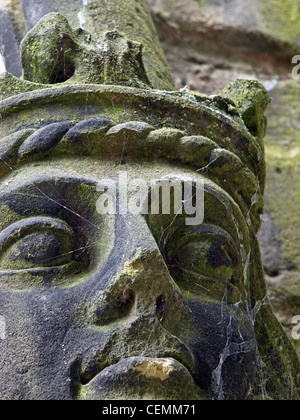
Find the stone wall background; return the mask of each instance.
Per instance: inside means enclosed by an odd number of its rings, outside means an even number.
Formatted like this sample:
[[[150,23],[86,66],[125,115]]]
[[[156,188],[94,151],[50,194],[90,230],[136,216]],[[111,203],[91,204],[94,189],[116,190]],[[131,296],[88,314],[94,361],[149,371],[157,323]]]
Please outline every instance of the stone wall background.
[[[263,260],[271,298],[277,315],[290,337],[293,326],[292,321],[293,315],[300,315],[300,81],[292,80],[291,73],[293,68],[292,57],[300,54],[300,0],[146,0],[151,10],[177,89],[185,87],[211,95],[216,94],[222,90],[226,84],[238,78],[249,78],[261,81],[269,91],[272,101],[267,111],[268,127],[265,140],[267,165],[266,210],[263,220],[260,238]],[[28,0],[0,0],[0,73],[5,58],[6,70],[18,76],[22,75],[18,49],[19,43],[27,31],[21,5]],[[300,355],[300,340],[293,341]],[[42,7],[43,0],[34,1],[35,7]]]

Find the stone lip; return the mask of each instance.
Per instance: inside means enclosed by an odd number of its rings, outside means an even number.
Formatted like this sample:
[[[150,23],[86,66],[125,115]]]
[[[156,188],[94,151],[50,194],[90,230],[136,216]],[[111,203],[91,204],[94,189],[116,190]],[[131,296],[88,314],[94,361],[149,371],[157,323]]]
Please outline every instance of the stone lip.
[[[171,357],[158,358],[144,357],[130,357],[121,360],[117,363],[107,367],[100,372],[85,385],[80,388],[77,399],[81,400],[134,399],[165,399],[196,400],[205,399],[201,390],[197,387],[189,370],[178,361]]]

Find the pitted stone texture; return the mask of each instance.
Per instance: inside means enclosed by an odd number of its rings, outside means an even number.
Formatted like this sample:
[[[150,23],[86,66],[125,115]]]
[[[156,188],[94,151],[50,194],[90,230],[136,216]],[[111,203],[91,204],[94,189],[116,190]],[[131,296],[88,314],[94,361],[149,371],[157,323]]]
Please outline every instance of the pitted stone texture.
[[[65,136],[65,140],[66,138],[70,144],[83,142],[90,138],[95,136],[100,137],[100,133],[106,133],[113,124],[110,120],[106,119],[102,119],[92,118],[94,119],[89,119],[81,122],[67,132]]]
[[[59,122],[57,123],[50,124],[38,130],[24,141],[22,145],[19,150],[19,158],[23,158],[25,155],[29,156],[50,150],[58,144],[63,136],[72,126],[72,122]]]
[[[13,158],[19,148],[27,138],[35,132],[35,131],[36,130],[28,128],[30,129],[26,129],[20,130],[10,135],[3,139],[2,140],[0,147],[0,156],[2,163],[7,164],[10,159]]]

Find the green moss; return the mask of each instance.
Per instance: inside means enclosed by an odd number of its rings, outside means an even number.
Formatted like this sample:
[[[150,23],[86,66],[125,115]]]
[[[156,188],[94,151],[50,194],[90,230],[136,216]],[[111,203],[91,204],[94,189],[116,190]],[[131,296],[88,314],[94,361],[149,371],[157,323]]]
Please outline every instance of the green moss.
[[[41,84],[32,83],[19,79],[12,75],[8,73],[2,73],[0,76],[0,101],[1,101],[12,96],[31,91],[43,88],[45,88],[45,86]]]
[[[225,113],[197,102],[189,96],[185,97],[144,89],[134,89],[126,87],[84,86],[65,86],[34,92],[14,100],[8,99],[4,104],[1,132],[5,136],[18,127],[22,127],[30,122],[37,128],[43,123],[56,120],[63,115],[64,120],[69,120],[75,123],[94,116],[110,118],[113,114],[116,125],[131,121],[143,121],[155,128],[170,127],[171,142],[176,142],[178,132],[172,129],[182,130],[189,136],[202,134],[207,135],[213,134],[213,140],[223,142],[222,147],[240,152],[241,141],[247,145],[241,154],[245,164],[255,168],[258,149],[258,143],[252,138],[243,125],[239,124]],[[257,179],[247,168],[241,172],[218,174],[203,171],[203,175],[217,181],[230,195],[225,194],[210,181],[206,181],[207,195],[205,202],[206,224],[214,224],[230,234],[237,244],[241,245],[240,251],[243,273],[239,273],[238,279],[246,281],[247,293],[251,290],[253,308],[256,300],[263,299],[265,292],[265,286],[257,244],[255,241],[256,225],[246,224],[246,220],[249,215],[249,207],[236,204],[242,202],[236,196],[244,190],[250,205],[257,188]],[[126,288],[130,278],[137,294],[142,289],[141,285],[145,283],[147,272],[151,274],[151,289],[147,291],[147,295],[139,296],[144,305],[138,305],[153,314],[153,302],[162,293],[171,300],[169,320],[163,320],[167,325],[176,324],[182,315],[181,307],[178,296],[178,287],[172,283],[165,265],[158,251],[150,256],[145,254],[138,260],[147,266],[145,270],[138,269],[136,275],[130,267],[114,279],[119,284],[112,287]],[[120,160],[112,162],[102,159],[100,166],[98,157],[92,153],[96,140],[91,133],[87,133],[89,153],[93,157],[85,158],[76,150],[77,155],[71,158],[65,145],[53,155],[46,155],[48,166],[45,161],[37,165],[29,162],[23,173],[30,173],[30,177],[39,177],[42,170],[46,170],[51,174],[67,177],[67,173],[80,174],[93,178],[116,176],[116,170],[120,170]],[[168,174],[176,172],[192,177],[196,175],[195,169],[181,164],[171,155],[173,160],[170,164],[163,160],[154,160],[151,155],[148,162],[139,162],[130,160],[122,166],[123,170],[137,170],[134,174],[148,180],[150,174]],[[64,197],[69,197],[72,203],[80,202],[80,210],[85,219],[100,227],[102,222],[94,218],[95,212],[89,199],[96,191],[90,192],[87,185],[82,184],[72,193],[64,192]],[[285,350],[279,342],[278,328],[274,337],[271,333],[275,316],[269,314],[268,335],[263,329],[263,317],[259,337],[266,360],[268,355],[266,348],[277,349],[274,353],[280,359],[280,351],[286,352],[286,359],[288,364],[289,349]],[[71,287],[85,280],[95,267],[89,268],[82,266],[77,269],[63,272],[60,277],[55,278],[54,287]],[[255,96],[250,97],[250,106],[254,106],[255,125],[250,126],[261,134],[260,118],[265,96],[258,95],[258,103]],[[186,298],[198,293],[192,282],[196,279],[185,266],[182,281],[187,283],[181,286]],[[113,239],[102,234],[102,239],[99,234],[94,240],[101,244],[100,260],[110,252]],[[127,349],[134,354],[141,354],[148,331],[141,331],[141,347]],[[121,354],[117,342],[114,348],[109,349],[112,354],[110,361],[112,365]],[[223,272],[229,278],[231,267],[217,268],[215,272],[219,278]],[[198,261],[199,270],[208,270],[207,256]],[[217,283],[210,288],[222,297],[221,290],[225,283]],[[152,234],[157,238],[161,237],[161,228],[164,223],[158,223]],[[250,283],[248,277],[248,257],[251,249],[251,272]],[[273,361],[268,372],[274,378],[277,372]],[[173,224],[174,214],[166,218],[167,227]],[[283,377],[287,378],[284,357],[282,363]],[[22,286],[22,277],[18,276],[16,285],[18,289]],[[232,301],[237,303],[239,294],[232,293]],[[130,347],[130,333],[123,341]],[[34,286],[34,280],[28,277],[28,284]],[[169,339],[168,347],[171,353],[173,343]],[[61,156],[63,149],[66,156],[59,160],[56,155]],[[112,226],[104,232],[115,232]],[[244,95],[238,104],[243,107]],[[37,275],[39,286],[42,276]],[[161,135],[165,138],[166,131],[162,130]],[[22,178],[22,171],[15,183]],[[169,250],[166,245],[161,252]],[[252,210],[256,213],[257,208],[253,206]],[[119,158],[123,157],[122,148]],[[250,96],[246,89],[245,95]],[[211,145],[207,143],[208,151]],[[229,197],[235,197],[236,202]],[[292,371],[288,365],[288,372]]]
[[[0,225],[1,231],[3,230],[12,224],[20,220],[20,215],[14,212],[10,207],[6,205],[2,205],[0,209]]]
[[[268,32],[275,37],[292,42],[299,43],[300,35],[300,28],[299,24],[300,18],[300,0],[263,0],[258,2],[258,5],[260,9]]]
[[[249,80],[239,79],[226,86],[220,95],[223,97],[233,101],[236,107],[243,119],[245,124],[253,136],[257,136],[262,141],[265,134],[265,125],[264,114],[270,101],[268,93],[262,84],[254,80]]]
[[[68,19],[73,30],[76,30],[79,26],[78,12],[81,11],[85,18],[84,29],[90,33],[96,42],[102,37],[104,32],[114,30],[118,31],[131,41],[139,43],[143,46],[143,59],[147,76],[152,86],[157,89],[175,90],[174,83],[171,75],[153,23],[149,11],[144,2],[140,0],[132,1],[115,0],[111,2],[109,7],[103,7],[103,5],[94,0],[89,1],[86,7],[83,5],[81,0],[76,0],[67,3],[57,0],[51,4],[51,10],[60,13]],[[143,28],[142,32],[140,28]]]
[[[20,271],[13,274],[13,275],[6,274],[1,275],[1,283],[2,287],[6,287],[10,289],[19,290],[42,287],[45,285],[45,281],[43,275],[38,275],[38,274],[33,276],[30,272]]]
[[[299,379],[298,374],[300,370],[300,365],[299,360],[293,348],[282,327],[275,317],[271,305],[265,303],[260,310],[256,318],[256,322],[255,327],[259,351],[262,364],[261,369],[257,369],[257,394],[263,394],[265,399],[270,398],[274,400],[293,400],[297,399],[297,386],[299,386]],[[293,382],[290,381],[293,377]]]
[[[300,152],[300,132],[299,128],[300,114],[299,102],[298,98],[300,94],[300,84],[291,80],[290,82],[280,82],[276,89],[272,92],[273,100],[267,113],[268,119],[268,131],[265,139],[267,170],[267,179],[265,195],[266,197],[266,211],[271,214],[279,233],[277,238],[280,242],[284,258],[296,267],[300,267],[300,260],[298,248],[295,244],[300,243],[300,222],[299,218],[300,198],[300,166],[299,162]]]

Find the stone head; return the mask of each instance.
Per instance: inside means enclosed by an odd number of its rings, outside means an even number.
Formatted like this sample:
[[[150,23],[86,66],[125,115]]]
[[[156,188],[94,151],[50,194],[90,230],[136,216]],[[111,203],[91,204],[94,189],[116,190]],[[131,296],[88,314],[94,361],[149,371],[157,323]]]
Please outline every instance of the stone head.
[[[173,92],[152,90],[143,65],[142,46],[126,39],[116,31],[105,33],[100,41],[94,42],[91,35],[81,30],[74,32],[62,16],[52,14],[45,17],[27,36],[22,45],[23,81],[5,73],[0,81],[1,101],[0,184],[0,306],[6,329],[5,339],[0,340],[1,357],[0,394],[3,399],[242,399],[267,395],[271,397],[295,395],[293,380],[296,357],[269,305],[257,238],[263,206],[265,174],[263,139],[265,124],[263,114],[269,100],[267,93],[258,82],[240,80],[228,86],[219,96],[209,97],[191,91]],[[126,173],[128,183],[135,180],[154,181],[167,179],[204,185],[204,219],[199,224],[187,225],[184,212],[161,214],[99,213],[97,203],[104,191],[99,188],[100,180],[110,180],[117,185],[116,196],[121,195],[120,174]],[[280,384],[273,381],[280,370]]]

